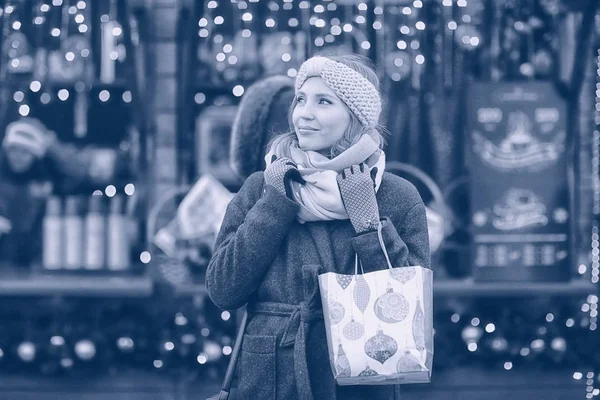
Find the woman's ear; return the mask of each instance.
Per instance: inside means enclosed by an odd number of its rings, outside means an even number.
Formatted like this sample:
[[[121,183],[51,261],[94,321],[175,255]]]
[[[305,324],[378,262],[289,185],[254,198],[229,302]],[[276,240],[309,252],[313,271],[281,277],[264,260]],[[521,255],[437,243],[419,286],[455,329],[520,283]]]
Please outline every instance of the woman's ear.
[[[232,128],[230,151],[230,165],[237,174],[244,179],[253,173],[263,169],[264,158],[267,150],[266,146],[271,137],[276,134],[288,131],[288,112],[294,96],[294,83],[292,79],[286,76],[277,75],[265,78],[254,83],[247,89],[240,102]]]

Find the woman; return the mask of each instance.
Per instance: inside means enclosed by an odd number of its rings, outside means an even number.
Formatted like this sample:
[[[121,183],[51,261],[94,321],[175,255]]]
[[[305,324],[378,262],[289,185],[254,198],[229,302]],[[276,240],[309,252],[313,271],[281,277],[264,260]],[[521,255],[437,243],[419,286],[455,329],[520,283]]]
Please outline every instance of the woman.
[[[207,272],[208,293],[215,304],[224,309],[234,309],[248,303],[249,319],[237,368],[239,379],[237,399],[399,399],[398,386],[336,386],[330,366],[318,287],[318,274],[331,271],[344,274],[354,274],[354,258],[357,253],[366,272],[388,268],[376,231],[380,229],[393,266],[429,266],[430,259],[425,207],[416,189],[406,180],[385,172],[382,130],[378,123],[381,101],[377,76],[366,59],[355,55],[312,57],[301,66],[295,81],[295,96],[290,109],[291,132],[277,136],[270,142],[265,171],[251,174],[228,207]]]

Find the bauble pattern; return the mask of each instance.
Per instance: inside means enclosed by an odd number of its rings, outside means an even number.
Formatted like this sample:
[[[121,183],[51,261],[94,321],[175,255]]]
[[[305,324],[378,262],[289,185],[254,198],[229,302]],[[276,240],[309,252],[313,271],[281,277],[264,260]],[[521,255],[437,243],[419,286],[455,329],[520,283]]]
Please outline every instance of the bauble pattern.
[[[388,288],[388,290],[375,301],[374,308],[375,315],[382,321],[388,323],[396,323],[401,322],[408,316],[409,310],[409,303],[404,296],[396,292],[394,292],[392,288]]]
[[[382,330],[378,330],[377,334],[373,337],[368,340],[365,344],[365,353],[371,358],[383,364],[397,352],[398,348],[397,342],[393,338],[389,336],[384,334]]]
[[[353,318],[343,329],[343,334],[346,339],[354,341],[360,339],[364,334],[364,327],[358,322],[356,322]]]
[[[370,300],[370,296],[371,292],[368,284],[362,275],[358,275],[356,279],[356,284],[354,288],[353,295],[354,301],[357,307],[363,314],[368,306]]]

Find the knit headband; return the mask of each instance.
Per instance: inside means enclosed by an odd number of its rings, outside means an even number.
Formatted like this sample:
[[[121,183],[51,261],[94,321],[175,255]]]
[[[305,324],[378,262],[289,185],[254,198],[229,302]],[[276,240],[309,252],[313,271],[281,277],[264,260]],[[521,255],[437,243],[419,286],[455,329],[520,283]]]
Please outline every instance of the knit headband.
[[[311,77],[320,77],[327,85],[349,108],[365,127],[372,127],[378,124],[379,117],[382,108],[380,94],[374,85],[357,71],[343,64],[324,57],[316,56],[307,60],[302,64],[296,77],[295,87],[295,91],[298,92],[306,80]]]

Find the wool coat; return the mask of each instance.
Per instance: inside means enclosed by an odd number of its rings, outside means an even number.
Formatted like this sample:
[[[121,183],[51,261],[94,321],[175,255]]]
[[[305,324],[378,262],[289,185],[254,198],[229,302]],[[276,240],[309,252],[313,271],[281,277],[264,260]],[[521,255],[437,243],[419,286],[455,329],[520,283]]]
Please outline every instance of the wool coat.
[[[338,400],[391,400],[400,398],[400,386],[336,386],[330,366],[318,284],[318,274],[331,271],[344,274],[354,274],[355,254],[359,256],[365,273],[388,268],[376,231],[357,235],[349,220],[320,221],[301,224],[297,219],[299,205],[270,186],[264,184],[263,172],[256,172],[250,176],[228,206],[207,271],[206,283],[209,296],[219,308],[231,310],[248,304],[249,317],[236,370],[238,381],[237,389],[232,390],[232,399]],[[418,265],[429,268],[430,260],[425,206],[415,187],[404,179],[386,172],[377,194],[380,215],[383,221],[382,236],[393,267]]]

